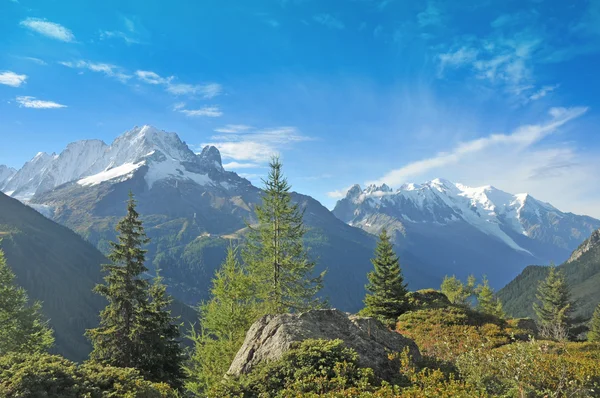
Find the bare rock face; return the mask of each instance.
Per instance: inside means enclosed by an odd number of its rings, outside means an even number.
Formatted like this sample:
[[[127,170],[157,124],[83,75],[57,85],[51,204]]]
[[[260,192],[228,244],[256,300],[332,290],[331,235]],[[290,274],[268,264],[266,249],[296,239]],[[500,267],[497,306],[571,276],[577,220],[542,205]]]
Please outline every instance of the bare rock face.
[[[248,373],[258,364],[264,361],[272,361],[281,358],[284,353],[290,349],[293,343],[309,339],[324,339],[329,340],[340,339],[350,348],[354,349],[359,354],[359,366],[372,368],[377,376],[388,378],[393,371],[388,358],[388,352],[400,352],[407,346],[414,360],[422,358],[417,346],[412,340],[390,330],[373,318],[350,315],[335,309],[329,310],[314,310],[299,314],[268,315],[263,317],[253,324],[247,333],[243,346],[239,350],[228,371],[228,375],[237,376]]]
[[[600,244],[600,229],[593,232],[591,236],[587,239],[573,252],[571,256],[566,262],[569,263],[578,260],[584,254],[589,251],[593,248]]]

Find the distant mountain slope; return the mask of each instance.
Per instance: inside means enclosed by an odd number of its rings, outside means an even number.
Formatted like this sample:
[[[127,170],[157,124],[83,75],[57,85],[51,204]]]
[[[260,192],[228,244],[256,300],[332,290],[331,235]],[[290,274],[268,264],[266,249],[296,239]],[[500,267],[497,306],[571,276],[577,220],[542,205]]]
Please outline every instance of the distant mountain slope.
[[[528,264],[537,263],[561,262],[567,259],[572,250],[595,229],[600,228],[600,221],[590,217],[564,213],[547,203],[542,202],[526,194],[513,195],[490,186],[473,188],[441,179],[437,179],[421,184],[405,184],[396,191],[385,185],[379,186],[372,185],[363,190],[360,186],[356,185],[349,190],[345,198],[338,202],[333,212],[341,220],[371,233],[378,233],[384,226],[396,236],[396,244],[417,256],[432,267],[434,273],[454,273],[463,277],[470,273],[480,276],[486,274],[494,286],[500,287],[512,279]]]
[[[101,297],[92,293],[92,289],[100,279],[100,264],[107,262],[103,255],[94,247],[69,229],[50,220],[18,201],[0,193],[0,246],[5,251],[7,262],[16,275],[18,284],[26,289],[31,299],[43,301],[43,312],[49,319],[55,333],[57,351],[71,359],[81,360],[90,349],[88,341],[83,335],[84,329],[96,326],[98,313],[105,303]]]
[[[103,298],[91,291],[102,279],[100,265],[108,261],[96,248],[70,229],[54,222],[17,200],[0,193],[0,247],[5,251],[7,262],[17,277],[17,283],[26,289],[31,299],[43,301],[43,313],[48,318],[55,333],[56,345],[54,350],[72,360],[80,361],[86,358],[92,346],[84,336],[85,329],[97,326],[99,312],[106,304]],[[197,317],[195,311],[179,302],[174,302],[173,310],[187,326],[190,322],[196,322]]]
[[[597,230],[575,250],[568,261],[559,266],[565,273],[574,298],[577,302],[576,314],[587,318],[591,316],[595,307],[600,301],[600,230]],[[519,317],[534,317],[532,303],[536,300],[535,296],[539,282],[547,276],[549,267],[535,266],[529,266],[517,277],[498,292],[498,296],[503,303],[505,311],[512,316]]]
[[[2,188],[6,182],[7,181],[12,178],[17,171],[13,168],[3,165],[0,165],[0,189],[3,189]]]
[[[54,220],[76,231],[106,253],[109,241],[115,238],[114,225],[124,213],[124,203],[130,190],[136,195],[147,232],[152,239],[148,249],[149,268],[160,267],[174,295],[190,305],[207,298],[211,279],[224,257],[226,247],[232,242],[244,239],[246,222],[254,222],[253,207],[261,201],[261,190],[236,174],[223,169],[220,153],[215,147],[207,146],[197,155],[174,133],[162,131],[150,126],[141,126],[125,132],[109,145],[93,140],[72,143],[58,155],[39,154],[8,180],[3,189]],[[330,297],[331,305],[353,312],[361,308],[367,272],[372,268],[371,262],[376,238],[360,229],[349,226],[339,220],[317,201],[307,196],[294,193],[293,198],[305,211],[305,222],[309,230],[306,241],[321,270],[328,269],[323,295]],[[439,284],[439,277],[429,273],[424,262],[407,252],[400,251],[408,280],[413,288],[429,287]]]

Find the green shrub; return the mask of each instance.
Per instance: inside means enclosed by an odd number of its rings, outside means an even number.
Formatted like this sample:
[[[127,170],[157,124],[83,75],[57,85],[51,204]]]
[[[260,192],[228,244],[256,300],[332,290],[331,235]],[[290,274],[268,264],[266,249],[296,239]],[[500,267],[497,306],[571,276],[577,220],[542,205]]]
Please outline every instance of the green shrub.
[[[520,342],[493,350],[475,349],[463,354],[457,361],[457,366],[462,377],[469,383],[487,392],[492,396],[513,397],[600,397],[600,345],[573,343],[533,342]]]
[[[433,289],[424,289],[413,292],[409,292],[407,296],[409,308],[413,311],[424,309],[444,308],[448,307],[452,305],[448,298],[442,293]]]
[[[335,391],[341,391],[351,388],[356,387],[366,391],[373,390],[378,384],[372,370],[358,367],[358,356],[354,350],[347,348],[341,340],[305,340],[286,352],[280,360],[259,364],[250,374],[216,387],[209,396],[222,397],[228,396],[255,397],[285,397],[303,395],[312,393],[319,394]]]
[[[39,397],[52,398],[105,398],[112,397],[141,398],[160,398],[175,397],[175,392],[167,385],[163,383],[154,383],[144,380],[137,370],[128,368],[119,368],[90,363],[80,366],[57,355],[39,354],[10,354],[0,358],[0,396],[4,398],[35,398]]]
[[[402,315],[398,319],[396,330],[401,334],[414,340],[425,357],[431,357],[435,360],[452,363],[460,355],[475,347],[483,346],[489,349],[510,343],[510,335],[504,328],[505,322],[496,317],[458,306],[445,308],[429,309],[410,312]]]

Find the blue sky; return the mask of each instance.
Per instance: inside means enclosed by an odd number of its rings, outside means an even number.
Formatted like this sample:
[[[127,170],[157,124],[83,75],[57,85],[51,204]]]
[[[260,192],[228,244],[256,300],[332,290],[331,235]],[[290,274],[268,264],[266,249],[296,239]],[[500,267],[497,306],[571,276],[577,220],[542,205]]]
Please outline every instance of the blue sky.
[[[39,151],[59,152],[71,141],[96,137],[108,142],[135,125],[149,124],[176,133],[196,150],[209,143],[219,146],[227,167],[257,182],[271,153],[280,153],[294,190],[312,195],[330,208],[350,185],[385,182],[394,187],[441,177],[469,185],[491,185],[512,192],[528,192],[565,210],[600,217],[600,78],[600,0],[570,1],[528,0],[510,1],[290,0],[254,1],[62,1],[0,0],[0,163],[18,168]]]

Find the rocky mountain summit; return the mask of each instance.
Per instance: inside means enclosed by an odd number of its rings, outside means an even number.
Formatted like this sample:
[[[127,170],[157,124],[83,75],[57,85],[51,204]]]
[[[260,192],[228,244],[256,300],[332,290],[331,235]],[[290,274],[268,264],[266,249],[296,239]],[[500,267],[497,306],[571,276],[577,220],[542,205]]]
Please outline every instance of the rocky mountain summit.
[[[244,343],[238,352],[230,367],[228,374],[234,376],[248,373],[258,364],[265,361],[277,360],[296,343],[307,339],[342,340],[346,346],[355,350],[359,356],[359,366],[373,369],[375,374],[385,379],[389,378],[392,370],[389,363],[388,353],[395,352],[402,352],[407,346],[411,356],[416,360],[420,359],[421,355],[417,346],[413,341],[396,332],[390,330],[374,318],[351,315],[335,309],[329,310],[314,310],[299,314],[266,315],[253,324],[247,333]]]

